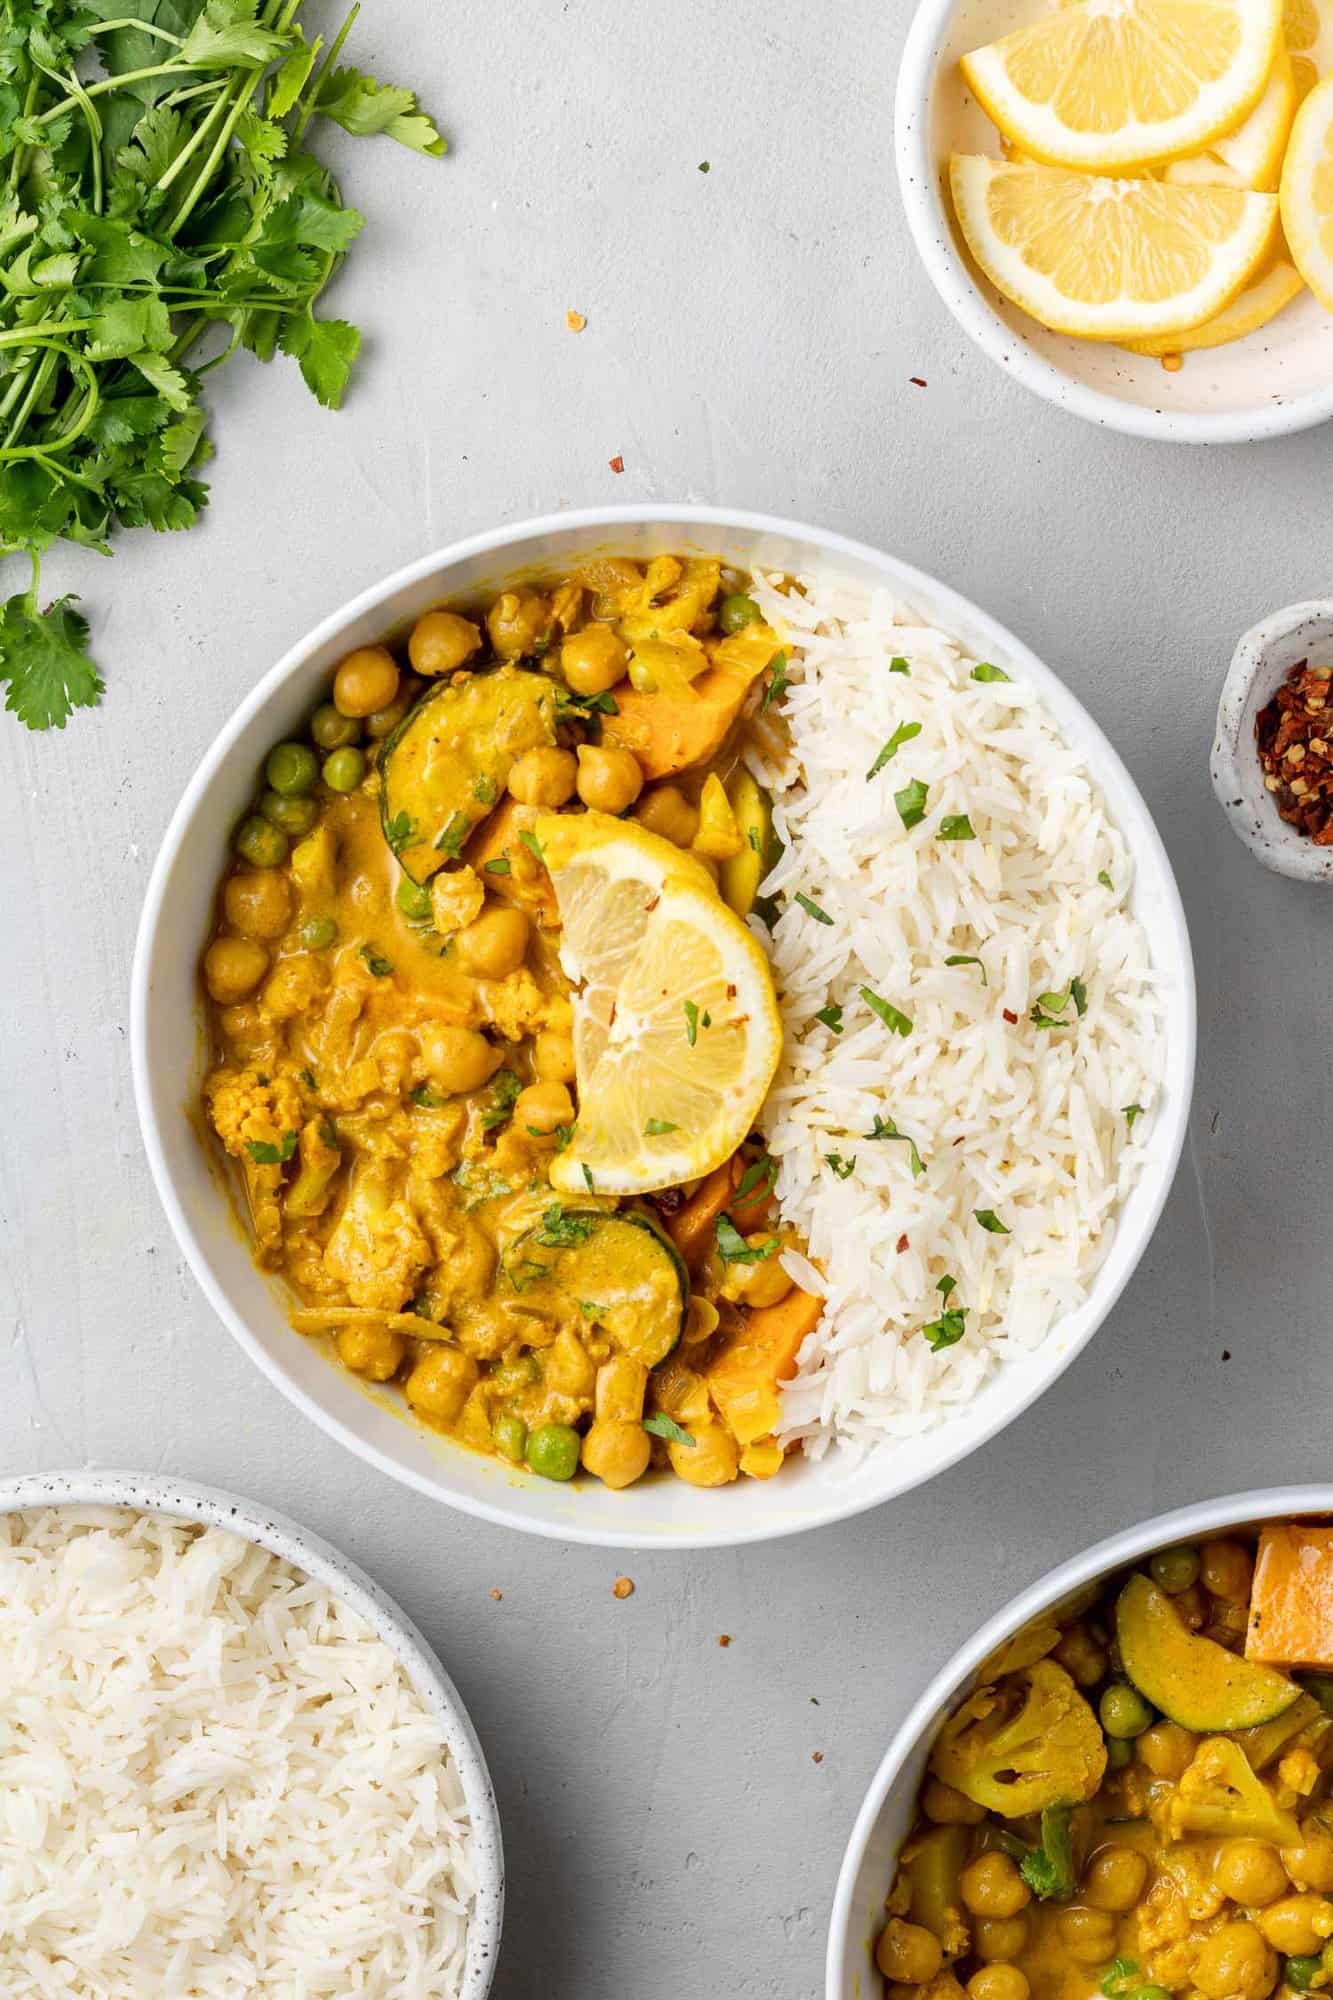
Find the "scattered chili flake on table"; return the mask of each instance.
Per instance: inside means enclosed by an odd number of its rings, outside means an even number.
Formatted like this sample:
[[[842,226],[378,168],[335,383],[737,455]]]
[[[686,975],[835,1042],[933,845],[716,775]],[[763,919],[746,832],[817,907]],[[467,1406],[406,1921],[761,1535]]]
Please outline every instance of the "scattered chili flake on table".
[[[634,1593],[635,1586],[632,1580],[627,1576],[623,1575],[617,1578],[613,1586],[613,1595],[620,1600],[626,1599]]]
[[[928,386],[927,379],[915,376],[909,378],[910,384],[924,389]]]
[[[566,312],[566,323],[569,330],[577,334],[584,330],[587,324],[586,316],[572,309]]]
[[[609,467],[612,472],[618,474],[623,473],[625,468],[623,456],[618,455],[609,459]]]
[[[812,1754],[812,1760],[816,1765],[821,1764],[824,1760],[824,1754],[820,1751],[814,1751]]]
[[[1333,668],[1297,662],[1272,699],[1255,719],[1255,738],[1266,789],[1272,795],[1280,817],[1312,839],[1315,845],[1333,845],[1333,747],[1326,732],[1333,730],[1333,714],[1328,709]]]
[[[498,1589],[492,1589],[490,1593],[492,1599],[497,1602],[502,1601],[503,1593]]]
[[[725,1648],[729,1647],[732,1642],[731,1634],[724,1634],[718,1636],[718,1642],[719,1647]]]

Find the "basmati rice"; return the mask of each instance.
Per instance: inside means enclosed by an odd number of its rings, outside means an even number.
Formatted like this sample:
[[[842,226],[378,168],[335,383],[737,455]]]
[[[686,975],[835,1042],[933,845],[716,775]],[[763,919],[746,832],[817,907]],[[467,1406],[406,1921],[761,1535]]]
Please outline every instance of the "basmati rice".
[[[770,948],[787,1031],[786,1053],[760,1121],[779,1167],[776,1190],[784,1217],[806,1236],[810,1260],[786,1254],[788,1273],[827,1295],[827,1308],[783,1394],[784,1437],[818,1458],[835,1442],[857,1456],[956,1416],[1011,1357],[1036,1350],[1084,1296],[1110,1245],[1117,1208],[1136,1176],[1163,1065],[1162,1011],[1144,929],[1130,910],[1131,860],[1092,775],[1030,686],[973,672],[978,661],[887,593],[833,578],[800,578],[797,592],[756,577],[750,589],[786,643],[788,685],[777,708],[791,735],[767,731],[749,762],[774,797],[775,828],[786,848],[761,889],[776,905]],[[895,1031],[862,989],[903,1017]],[[872,778],[867,772],[897,732],[897,747]],[[1038,1026],[1033,1009],[1068,1025]]]
[[[437,1721],[426,1709],[392,1650],[322,1585],[240,1536],[127,1509],[60,1508],[0,1516],[0,1994],[7,2000],[315,2000],[335,1995],[377,2000],[449,2000],[461,1992],[473,1891],[471,1829],[461,1784]]]

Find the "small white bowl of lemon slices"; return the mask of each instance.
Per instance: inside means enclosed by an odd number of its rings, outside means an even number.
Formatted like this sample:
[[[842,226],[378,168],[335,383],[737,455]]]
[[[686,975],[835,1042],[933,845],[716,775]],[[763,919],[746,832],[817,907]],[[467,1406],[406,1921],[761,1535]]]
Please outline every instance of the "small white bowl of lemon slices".
[[[921,257],[946,305],[980,347],[1027,388],[1092,422],[1136,435],[1178,442],[1239,443],[1308,428],[1333,416],[1333,0],[1286,0],[1246,0],[1218,0],[1209,8],[1171,0],[921,0],[902,58],[897,97],[897,163],[906,213]],[[1204,16],[1216,38],[1198,45]]]

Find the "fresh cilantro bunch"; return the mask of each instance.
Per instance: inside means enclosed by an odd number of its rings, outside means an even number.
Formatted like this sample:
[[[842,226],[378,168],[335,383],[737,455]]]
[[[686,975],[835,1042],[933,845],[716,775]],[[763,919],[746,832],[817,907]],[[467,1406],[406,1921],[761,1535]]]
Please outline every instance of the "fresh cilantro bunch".
[[[198,473],[210,454],[202,378],[241,347],[268,361],[279,350],[295,359],[310,389],[326,407],[339,406],[361,338],[352,324],[315,315],[316,302],[362,223],[305,142],[313,120],[326,118],[354,135],[382,133],[425,155],[442,155],[445,143],[409,93],[337,64],[356,6],[325,53],[320,36],[308,41],[297,18],[304,0],[0,0],[0,555],[29,555],[31,584],[0,605],[0,676],[9,709],[31,728],[62,727],[73,709],[96,704],[103,685],[87,649],[88,623],[67,596],[43,611],[38,598],[41,552],[60,538],[104,551],[116,527],[188,528],[208,498]]]

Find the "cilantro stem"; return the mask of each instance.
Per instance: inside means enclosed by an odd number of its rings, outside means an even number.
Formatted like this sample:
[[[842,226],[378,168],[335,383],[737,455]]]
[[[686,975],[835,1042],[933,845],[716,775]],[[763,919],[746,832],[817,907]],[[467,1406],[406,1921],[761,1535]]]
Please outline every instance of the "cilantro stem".
[[[183,38],[177,36],[152,22],[137,16],[107,20],[88,21],[89,32],[95,37],[122,29],[134,29],[172,44],[179,48],[184,46]]]
[[[202,197],[226,151],[237,126],[253,94],[257,72],[248,72],[242,86],[232,85],[231,89],[238,92],[230,113],[210,150],[204,168],[187,197],[175,214],[165,233],[171,240],[177,236]]]
[[[226,107],[231,87],[227,86],[218,96],[217,100],[199,124],[168,170],[155,184],[158,192],[166,192],[189,160],[208,137],[214,120]]]
[[[330,72],[360,11],[359,0],[355,0],[350,11],[315,72],[308,80],[302,94],[304,101],[292,138],[293,147],[299,145],[317,104],[321,84],[325,75]]]
[[[177,71],[188,74],[187,67],[173,61],[131,71],[121,72],[86,86],[87,97],[102,95],[134,83]],[[76,102],[74,96],[67,96],[62,100],[39,114],[34,122],[39,125],[50,123]]]

